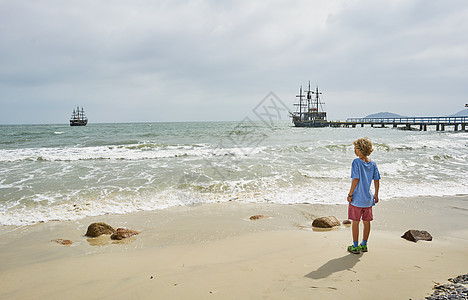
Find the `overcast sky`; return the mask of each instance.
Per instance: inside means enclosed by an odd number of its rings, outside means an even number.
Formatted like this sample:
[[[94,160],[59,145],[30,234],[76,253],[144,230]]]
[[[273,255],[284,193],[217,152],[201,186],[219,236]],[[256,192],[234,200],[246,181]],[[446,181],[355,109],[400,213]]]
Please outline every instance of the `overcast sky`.
[[[85,0],[75,1],[45,0],[0,0],[0,124],[47,123],[67,123],[74,106],[83,106],[91,122],[211,121],[240,120],[252,114],[252,110],[271,91],[292,111],[300,85],[319,85],[330,120],[364,116],[372,113],[385,111],[414,116],[448,115],[462,110],[468,101],[468,2],[464,0],[431,1],[427,0],[377,1],[373,0],[233,1],[202,1]]]

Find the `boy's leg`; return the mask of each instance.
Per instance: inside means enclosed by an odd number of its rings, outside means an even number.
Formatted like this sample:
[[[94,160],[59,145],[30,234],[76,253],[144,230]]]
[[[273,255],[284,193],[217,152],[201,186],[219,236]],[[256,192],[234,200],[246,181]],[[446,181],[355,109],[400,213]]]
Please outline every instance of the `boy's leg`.
[[[354,221],[353,219],[352,224],[352,228],[353,242],[355,246],[357,244],[359,240],[359,227],[360,221]]]
[[[370,221],[374,220],[373,219],[372,207],[367,207],[369,208],[364,208],[362,214],[362,218],[364,227],[363,232],[363,240],[366,241],[364,244],[367,244],[367,240],[368,240],[370,234],[371,226]]]
[[[360,249],[358,242],[359,236],[359,225],[360,221],[354,221],[353,219],[352,224],[352,229],[353,241],[353,245],[348,247],[347,251],[354,254],[358,254],[361,252]]]
[[[363,221],[364,228],[363,231],[363,240],[368,241],[368,240],[370,233],[371,225],[370,221]]]
[[[359,254],[360,252],[360,248],[358,244],[359,237],[359,233],[360,213],[359,209],[350,204],[349,203],[348,212],[348,218],[353,221],[352,222],[352,227],[353,245],[348,247],[348,252],[355,254]]]

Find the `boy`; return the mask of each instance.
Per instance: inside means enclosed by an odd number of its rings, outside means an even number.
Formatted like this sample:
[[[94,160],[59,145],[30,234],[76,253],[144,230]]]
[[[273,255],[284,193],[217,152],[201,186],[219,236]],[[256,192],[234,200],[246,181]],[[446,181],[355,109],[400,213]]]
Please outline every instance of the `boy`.
[[[353,142],[355,154],[359,157],[354,159],[352,163],[351,175],[352,181],[350,190],[347,199],[349,203],[348,212],[348,217],[352,222],[352,227],[353,245],[348,247],[348,251],[355,254],[368,251],[367,247],[367,243],[370,232],[370,223],[373,219],[372,208],[379,200],[378,196],[380,175],[376,163],[368,158],[373,150],[372,143],[369,138],[362,138]],[[361,245],[358,244],[359,236],[359,225],[362,217],[364,226],[363,235],[363,239]],[[373,179],[374,181],[375,193],[373,196],[369,188]]]

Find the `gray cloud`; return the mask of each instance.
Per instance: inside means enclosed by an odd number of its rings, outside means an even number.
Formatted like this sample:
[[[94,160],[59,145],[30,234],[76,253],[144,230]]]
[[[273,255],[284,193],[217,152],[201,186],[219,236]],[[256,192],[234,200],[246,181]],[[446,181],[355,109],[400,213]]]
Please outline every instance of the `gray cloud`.
[[[468,5],[463,1],[321,1],[157,1],[18,1],[0,1],[0,102],[5,109],[0,111],[0,123],[65,123],[74,105],[84,106],[92,122],[227,120],[241,120],[270,91],[275,92],[291,109],[298,87],[309,80],[322,88],[330,116],[335,119],[362,115],[385,110],[412,115],[429,115],[448,114],[461,110],[467,99],[468,49]]]

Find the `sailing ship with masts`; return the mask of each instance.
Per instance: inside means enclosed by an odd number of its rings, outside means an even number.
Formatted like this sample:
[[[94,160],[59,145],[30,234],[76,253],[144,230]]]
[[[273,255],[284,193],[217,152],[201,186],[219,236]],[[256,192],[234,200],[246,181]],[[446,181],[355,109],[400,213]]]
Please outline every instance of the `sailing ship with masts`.
[[[297,108],[295,113],[291,113],[292,121],[296,127],[328,127],[329,123],[327,120],[326,113],[323,109],[323,103],[320,99],[321,91],[320,93],[317,85],[315,91],[311,90],[310,81],[309,82],[308,91],[303,91],[302,85],[300,88],[300,93],[295,97],[299,97],[299,103],[294,104]]]
[[[77,105],[77,108],[73,110],[72,115],[70,119],[70,126],[86,126],[88,122],[88,118],[85,116],[83,107],[80,109]]]

